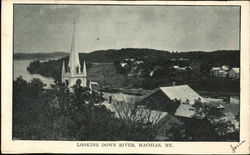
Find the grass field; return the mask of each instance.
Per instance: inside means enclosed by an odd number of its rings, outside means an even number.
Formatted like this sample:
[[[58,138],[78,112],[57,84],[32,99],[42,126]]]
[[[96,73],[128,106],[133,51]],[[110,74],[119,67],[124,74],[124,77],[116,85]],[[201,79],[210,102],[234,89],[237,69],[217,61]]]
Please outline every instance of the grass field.
[[[129,78],[118,73],[116,73],[116,70],[113,64],[114,63],[92,63],[92,65],[87,72],[88,74],[88,80],[95,81],[93,82],[97,82],[100,84],[104,86],[109,86],[115,88],[127,87],[129,84]]]

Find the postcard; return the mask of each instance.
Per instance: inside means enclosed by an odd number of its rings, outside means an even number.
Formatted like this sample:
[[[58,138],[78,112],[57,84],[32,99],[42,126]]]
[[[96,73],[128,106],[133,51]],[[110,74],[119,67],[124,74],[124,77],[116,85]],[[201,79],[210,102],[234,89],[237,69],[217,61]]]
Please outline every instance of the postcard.
[[[85,153],[170,154],[250,154],[249,135],[249,108],[250,65],[249,44],[249,15],[250,3],[245,1],[207,1],[114,1],[54,1],[4,0],[2,12],[2,47],[1,124],[2,135],[1,140],[3,153]]]

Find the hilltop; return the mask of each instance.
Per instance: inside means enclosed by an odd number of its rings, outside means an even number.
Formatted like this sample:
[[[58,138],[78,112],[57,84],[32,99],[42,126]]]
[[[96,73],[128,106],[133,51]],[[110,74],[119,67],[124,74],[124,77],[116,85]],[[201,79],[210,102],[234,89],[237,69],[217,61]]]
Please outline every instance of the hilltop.
[[[172,52],[161,50],[140,48],[123,48],[121,49],[115,49],[101,50],[95,51],[88,53],[79,53],[80,60],[82,61],[84,60],[88,62],[97,62],[102,63],[120,61],[127,59],[133,58],[148,61],[159,61],[159,59],[169,59],[186,58],[194,61],[212,63],[221,63],[227,65],[239,66],[240,62],[240,52],[237,50],[220,50],[211,52],[201,51],[176,52]],[[49,53],[14,53],[14,60],[36,60],[61,58],[68,62],[69,53],[65,52],[53,52]]]
[[[218,62],[227,65],[239,66],[240,54],[239,50],[220,50],[211,52],[201,51],[176,52],[172,52],[160,50],[152,49],[127,48],[124,48],[120,49],[116,49],[118,50],[113,49],[94,51],[87,54],[85,53],[80,53],[80,59],[83,59],[87,61],[94,62],[110,62],[121,61],[125,59],[128,59],[133,58],[147,61],[159,61],[159,59],[169,59],[186,58],[195,61],[201,62],[218,63]]]
[[[92,71],[90,75],[92,79],[99,82],[103,81],[102,74],[109,71],[111,79],[108,81],[113,82],[115,78],[116,80],[115,84],[118,86],[122,85],[124,87],[130,85],[133,87],[154,88],[168,84],[174,81],[178,84],[188,84],[198,90],[204,91],[213,90],[233,92],[239,90],[239,82],[237,81],[231,82],[224,79],[216,79],[209,77],[210,67],[226,65],[234,67],[240,67],[240,51],[234,50],[224,50],[209,52],[200,51],[182,52],[172,52],[150,49],[144,49],[128,48],[116,50],[112,49],[95,51],[90,53],[80,53],[79,56],[81,64],[85,60],[87,67],[87,69]],[[46,77],[51,77],[60,81],[62,64],[63,60],[67,65],[69,57],[66,56],[57,60],[50,60],[46,62],[35,61],[30,64],[27,69],[31,74],[40,74]],[[138,67],[134,66],[127,72],[120,72],[118,65],[128,59],[133,59],[145,62]],[[173,60],[179,60],[174,62],[191,66],[192,70],[191,72],[180,73],[170,72],[169,69],[169,65],[173,65]],[[149,77],[149,72],[157,68],[161,67],[156,71],[154,76]],[[132,75],[141,74],[140,78],[132,77],[128,77],[128,73]],[[188,62],[177,62],[182,59],[188,60]],[[99,69],[101,65],[103,69]],[[102,63],[102,65],[95,64]]]

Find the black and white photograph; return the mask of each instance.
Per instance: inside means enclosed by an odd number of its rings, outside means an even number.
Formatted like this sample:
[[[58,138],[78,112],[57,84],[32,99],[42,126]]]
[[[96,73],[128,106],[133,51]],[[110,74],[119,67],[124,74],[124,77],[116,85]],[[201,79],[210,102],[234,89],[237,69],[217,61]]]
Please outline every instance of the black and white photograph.
[[[246,108],[246,93],[241,91],[248,86],[243,84],[250,75],[242,72],[243,56],[246,52],[242,48],[245,41],[242,37],[242,5],[185,5],[128,3],[124,4],[84,3],[13,3],[12,7],[11,48],[9,52],[11,61],[9,73],[11,103],[10,120],[11,124],[10,135],[13,142],[58,142],[74,142],[76,147],[84,149],[86,147],[125,147],[131,148],[174,149],[178,145],[193,142],[203,144],[215,142],[228,143],[227,152],[236,153],[242,146],[246,147],[249,143],[243,132],[250,126],[241,119],[247,119],[248,111],[242,111],[242,106]]]
[[[240,7],[234,6],[130,6],[108,5],[20,5],[16,4],[14,10],[13,81],[13,139],[30,140],[70,140],[93,141],[116,141],[120,140],[131,141],[239,141],[240,87],[240,54],[239,41]]]

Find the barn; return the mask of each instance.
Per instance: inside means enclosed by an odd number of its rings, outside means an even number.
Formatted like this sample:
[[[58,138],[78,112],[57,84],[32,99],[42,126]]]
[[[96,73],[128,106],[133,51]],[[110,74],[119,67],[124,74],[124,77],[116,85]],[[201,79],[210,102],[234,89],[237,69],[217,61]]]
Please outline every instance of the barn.
[[[200,100],[201,102],[205,102],[205,99],[203,98],[191,88],[187,85],[177,85],[179,86],[172,85],[174,86],[162,87],[161,87],[156,91],[142,100],[141,99],[140,104],[150,108],[154,110],[165,111],[171,114],[175,114],[177,112],[178,115],[190,115],[190,109],[189,111],[187,107],[191,107],[195,102],[195,100]]]

